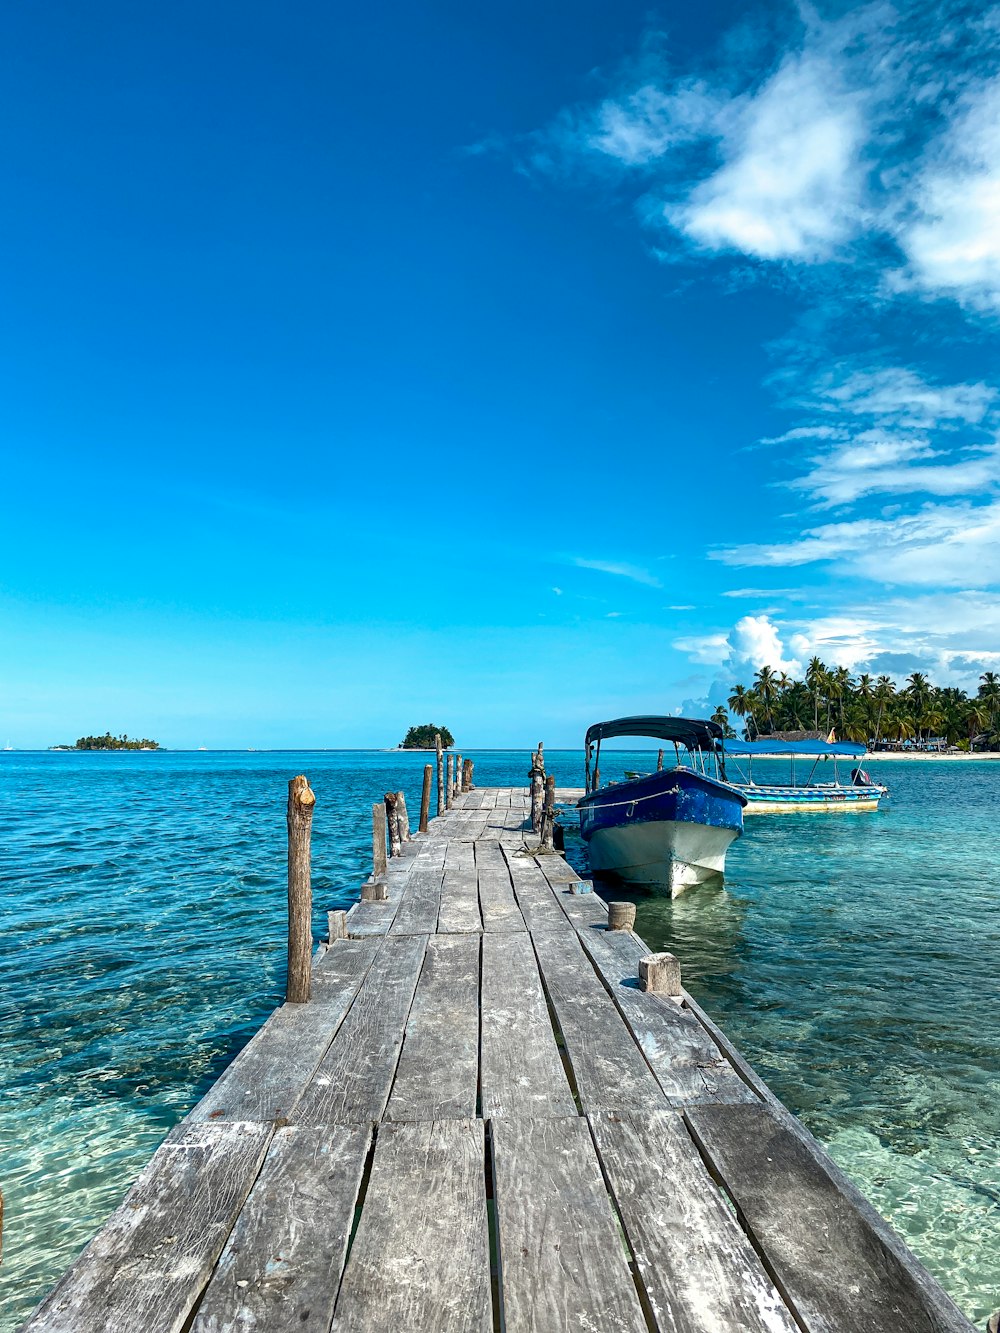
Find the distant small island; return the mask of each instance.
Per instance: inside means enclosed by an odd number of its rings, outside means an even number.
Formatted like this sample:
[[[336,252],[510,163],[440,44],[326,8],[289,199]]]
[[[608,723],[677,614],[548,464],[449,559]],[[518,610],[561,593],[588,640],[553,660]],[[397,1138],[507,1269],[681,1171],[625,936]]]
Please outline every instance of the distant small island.
[[[102,736],[88,736],[79,738],[74,746],[62,745],[51,747],[56,750],[91,750],[110,751],[133,750],[157,750],[161,747],[156,741],[146,738],[137,739],[128,737],[125,733],[118,737],[113,736],[109,732]]]
[[[399,748],[411,750],[427,750],[435,748],[435,736],[440,733],[443,749],[452,748],[455,743],[452,735],[447,728],[432,723],[410,727]]]

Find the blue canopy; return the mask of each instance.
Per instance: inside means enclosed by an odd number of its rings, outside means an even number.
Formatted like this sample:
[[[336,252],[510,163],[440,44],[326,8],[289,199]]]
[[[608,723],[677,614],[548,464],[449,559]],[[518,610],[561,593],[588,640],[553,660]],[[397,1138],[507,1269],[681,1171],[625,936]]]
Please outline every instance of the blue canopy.
[[[783,741],[776,739],[764,739],[751,742],[727,739],[722,742],[724,755],[732,758],[773,756],[786,757],[808,757],[831,756],[846,758],[861,758],[866,752],[866,745],[848,742],[836,742],[830,743],[821,740]]]

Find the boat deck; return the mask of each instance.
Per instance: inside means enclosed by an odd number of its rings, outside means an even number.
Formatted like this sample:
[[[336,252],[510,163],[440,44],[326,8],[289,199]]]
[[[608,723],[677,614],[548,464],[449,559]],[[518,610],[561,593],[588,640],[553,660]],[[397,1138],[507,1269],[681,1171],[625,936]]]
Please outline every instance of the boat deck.
[[[972,1327],[799,1123],[774,1098],[689,996],[644,992],[636,980],[647,946],[633,932],[609,930],[606,905],[557,853],[538,854],[522,790],[488,789],[468,792],[389,863],[389,902],[362,902],[348,914],[349,936],[316,955],[310,1003],[280,1007],[151,1160],[117,1212],[24,1327],[36,1333],[114,1333],[330,1330],[354,1333],[538,1331],[848,1333],[940,1333]]]

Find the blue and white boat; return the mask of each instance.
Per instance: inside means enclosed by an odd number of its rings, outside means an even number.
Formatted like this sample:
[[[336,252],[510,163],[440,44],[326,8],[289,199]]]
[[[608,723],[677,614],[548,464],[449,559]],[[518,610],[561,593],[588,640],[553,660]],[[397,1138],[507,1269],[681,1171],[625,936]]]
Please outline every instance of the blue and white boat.
[[[637,716],[591,725],[586,734],[586,794],[578,803],[582,836],[588,845],[591,869],[643,885],[668,889],[674,898],[688,886],[719,878],[724,871],[726,853],[732,841],[743,833],[744,794],[725,780],[725,761],[721,746],[722,729],[714,722],[662,716]],[[644,775],[627,775],[627,780],[600,785],[600,750],[602,740],[623,736],[653,737],[674,745],[676,764]],[[687,753],[685,762],[681,758],[681,746]]]
[[[740,776],[734,783],[747,799],[745,814],[781,814],[805,812],[856,812],[875,811],[889,792],[885,786],[873,781],[861,764],[867,751],[863,744],[818,740],[782,741],[773,737],[750,742],[728,739],[723,742],[724,753]],[[758,760],[786,760],[790,763],[788,784],[754,780],[753,761]],[[851,775],[845,780],[840,769],[845,760]]]

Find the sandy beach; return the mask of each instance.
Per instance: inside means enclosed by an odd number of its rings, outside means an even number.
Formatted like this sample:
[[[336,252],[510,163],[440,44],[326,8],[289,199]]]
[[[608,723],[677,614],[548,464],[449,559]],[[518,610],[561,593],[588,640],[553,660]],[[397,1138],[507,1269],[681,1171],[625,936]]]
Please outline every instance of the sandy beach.
[[[881,761],[929,762],[978,761],[1000,760],[1000,752],[948,753],[898,752],[869,752],[864,759],[865,764]]]

